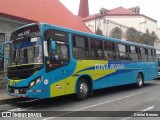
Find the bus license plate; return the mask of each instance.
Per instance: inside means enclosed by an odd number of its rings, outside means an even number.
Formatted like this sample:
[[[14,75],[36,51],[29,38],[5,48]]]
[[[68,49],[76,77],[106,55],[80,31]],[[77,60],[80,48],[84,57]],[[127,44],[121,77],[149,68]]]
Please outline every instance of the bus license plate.
[[[19,94],[19,90],[15,89],[14,92],[15,94]]]

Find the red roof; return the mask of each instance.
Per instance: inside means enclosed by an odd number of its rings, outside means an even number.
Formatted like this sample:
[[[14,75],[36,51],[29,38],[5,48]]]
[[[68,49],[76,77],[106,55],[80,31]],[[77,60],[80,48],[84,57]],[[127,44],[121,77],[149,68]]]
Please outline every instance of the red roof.
[[[82,22],[83,21],[91,20],[96,18],[101,17],[100,13],[96,14],[95,14],[85,17],[86,18],[82,18]]]
[[[110,10],[103,8],[101,9],[106,10],[105,14],[102,15],[99,13],[88,16],[84,18],[83,17],[83,21],[86,21],[91,20],[97,18],[99,18],[105,16],[142,16],[152,20],[156,22],[157,22],[157,21],[149,17],[142,14],[136,13],[131,11],[131,9],[134,9],[132,8],[127,9],[122,7],[117,7],[119,8],[115,8]],[[133,7],[135,8],[139,7],[137,6],[138,7]]]
[[[118,7],[118,8],[113,9],[108,12],[107,14],[112,15],[116,14],[116,15],[120,14],[127,15],[125,14],[129,15],[133,15],[137,14],[133,12],[128,9],[122,7]]]
[[[79,18],[71,13],[59,0],[13,0],[15,1],[7,0],[1,0],[0,3],[0,16],[7,17],[14,19],[15,19],[28,22],[44,22],[56,25],[73,29],[86,32],[89,32],[89,29],[83,24]]]
[[[121,7],[119,7],[114,9],[108,10],[109,9],[102,8],[100,9],[106,10],[105,14],[103,15],[100,14],[100,13],[88,16],[84,18],[83,17],[83,21],[85,21],[93,19],[104,16],[117,15],[137,15],[137,14],[133,12],[128,9]]]

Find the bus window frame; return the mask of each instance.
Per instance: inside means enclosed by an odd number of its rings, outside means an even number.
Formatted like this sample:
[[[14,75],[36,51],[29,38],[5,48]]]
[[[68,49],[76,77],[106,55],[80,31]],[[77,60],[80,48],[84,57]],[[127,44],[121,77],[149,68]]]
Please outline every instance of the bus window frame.
[[[49,29],[45,31],[44,34],[44,41],[45,41],[47,42],[48,56],[45,56],[45,59],[46,63],[45,61],[46,68],[46,72],[50,72],[50,71],[58,69],[68,65],[69,63],[70,65],[71,57],[70,52],[69,37],[69,32],[62,31],[62,30]],[[51,39],[55,40],[56,44],[56,48],[58,43],[58,42],[62,42],[66,43],[68,52],[68,59],[65,60],[65,59],[56,60],[56,61],[50,58],[49,56],[53,56],[51,55],[52,53],[50,49],[50,45],[49,47],[51,41],[49,40]],[[66,34],[67,36],[67,40],[57,39],[54,38],[51,33],[49,33],[48,37],[47,34],[47,32],[52,32],[54,33],[54,31],[58,32],[62,32]],[[64,63],[65,61],[65,64],[60,64],[61,63],[63,62]],[[57,61],[60,63],[56,63]],[[60,65],[58,66],[57,66],[58,64]]]
[[[72,57],[75,59],[86,59],[86,60],[90,59],[90,49],[88,37],[80,35],[74,34],[72,34],[72,38],[71,42],[72,48]],[[84,54],[85,57],[83,58],[76,58],[76,56],[74,54],[74,49],[73,51],[74,48],[83,49],[84,49]],[[76,42],[76,37],[81,38],[85,39],[84,40],[84,47],[81,47],[77,46],[79,47],[75,46],[74,45],[74,39]],[[88,52],[89,58],[87,58],[85,53],[87,53],[85,51],[88,50]],[[86,43],[87,41],[87,45],[86,47]]]
[[[93,60],[104,60],[104,41],[101,39],[94,38],[90,37],[88,41],[89,41],[89,47],[90,53],[90,59]],[[100,50],[102,53],[102,57],[98,59],[96,59],[96,56],[92,57],[91,49],[92,50],[98,50],[96,51]],[[100,47],[102,47],[101,49],[96,46],[96,48],[92,48],[91,46],[91,42],[90,41],[91,41],[94,40],[97,42],[98,40],[100,43]],[[102,45],[103,46],[101,46],[101,45]]]
[[[132,61],[140,61],[139,54],[139,47],[134,45],[128,45],[129,53],[129,60]],[[133,54],[137,55],[137,59],[135,60],[130,59],[130,55]],[[131,47],[134,47],[135,49],[135,53],[131,52]]]
[[[116,60],[124,60],[129,60],[129,55],[128,50],[129,52],[128,48],[128,45],[123,43],[118,42],[117,44],[116,42]],[[125,46],[125,52],[119,50],[118,45],[122,45]],[[124,59],[121,59],[120,54],[120,53],[124,53],[125,55]],[[117,55],[118,55],[118,59],[117,59]],[[127,57],[126,58],[126,56],[127,56]]]
[[[105,41],[103,42],[104,44],[104,59],[107,60],[105,59],[110,60],[116,60],[116,46],[115,42],[109,41]],[[112,49],[108,50],[106,48],[106,43],[108,43],[112,44]],[[108,58],[108,54],[107,56],[105,56],[105,52],[110,53],[112,53],[113,57],[113,59]]]
[[[148,54],[146,49],[148,48],[146,47],[139,47],[141,59],[142,62],[148,62]],[[144,56],[146,56],[146,60],[143,60],[142,55],[146,55]],[[142,54],[142,52],[141,48],[144,49],[144,53]]]

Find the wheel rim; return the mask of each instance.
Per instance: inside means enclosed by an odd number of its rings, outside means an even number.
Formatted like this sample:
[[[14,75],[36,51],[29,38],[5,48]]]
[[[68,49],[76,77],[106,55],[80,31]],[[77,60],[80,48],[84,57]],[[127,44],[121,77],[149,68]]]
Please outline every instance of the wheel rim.
[[[142,86],[143,82],[142,77],[140,75],[138,79],[139,86]]]
[[[81,96],[85,96],[88,92],[88,87],[86,83],[81,83],[80,86],[80,93],[83,95]]]

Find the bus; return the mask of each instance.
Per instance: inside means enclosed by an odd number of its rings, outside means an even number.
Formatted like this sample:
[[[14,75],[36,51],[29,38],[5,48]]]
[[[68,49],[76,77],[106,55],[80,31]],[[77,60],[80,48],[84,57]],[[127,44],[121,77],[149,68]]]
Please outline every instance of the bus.
[[[157,77],[158,73],[158,65],[156,57],[156,52],[154,47],[136,43],[97,35],[69,29],[45,23],[32,23],[19,28],[11,34],[11,38],[9,43],[10,47],[9,62],[9,66],[7,72],[7,85],[6,87],[8,95],[18,97],[37,98],[41,99],[54,97],[71,94],[75,94],[79,100],[83,100],[92,95],[93,91],[98,89],[129,84],[134,84],[139,88],[143,86],[145,81],[152,80]]]
[[[158,67],[158,80],[160,77],[160,54],[157,54]]]

